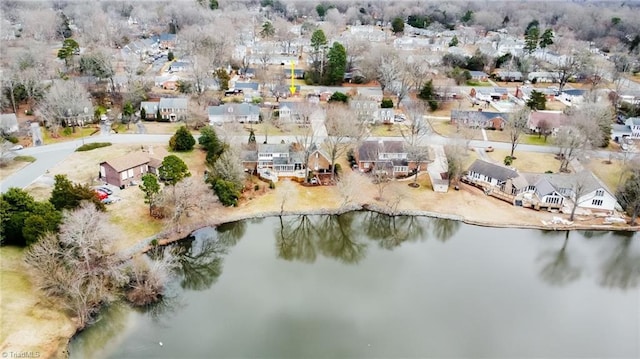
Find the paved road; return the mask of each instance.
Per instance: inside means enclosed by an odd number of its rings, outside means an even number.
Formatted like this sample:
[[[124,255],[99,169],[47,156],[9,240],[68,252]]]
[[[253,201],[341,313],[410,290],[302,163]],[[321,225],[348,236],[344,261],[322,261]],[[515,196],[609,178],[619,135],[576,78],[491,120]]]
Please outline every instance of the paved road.
[[[35,162],[6,178],[2,177],[0,184],[0,193],[4,193],[9,187],[17,187],[24,188],[28,186],[64,159],[83,143],[98,142],[108,142],[120,144],[167,143],[172,135],[144,134],[112,134],[108,135],[101,135],[78,140],[28,148],[19,151],[19,155],[28,155],[37,158]],[[559,151],[557,147],[520,144],[515,151],[546,153],[555,153]],[[471,141],[469,146],[473,148],[484,148],[491,146],[497,149],[510,149],[510,143],[486,141]],[[423,138],[423,144],[445,145],[455,140],[435,134]],[[269,136],[269,143],[291,142],[295,141],[295,136]],[[590,157],[609,158],[612,152],[599,150],[589,152]],[[234,143],[243,143],[247,140],[245,135],[229,137],[226,139]],[[399,139],[386,137],[369,137],[370,140]],[[318,135],[318,142],[324,141],[324,137]],[[618,152],[616,156],[622,156]]]

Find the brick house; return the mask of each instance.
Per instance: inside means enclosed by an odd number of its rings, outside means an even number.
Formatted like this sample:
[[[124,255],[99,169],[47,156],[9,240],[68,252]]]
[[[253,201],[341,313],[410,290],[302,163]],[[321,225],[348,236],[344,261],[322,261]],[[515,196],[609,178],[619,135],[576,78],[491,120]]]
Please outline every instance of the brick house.
[[[137,152],[130,153],[121,157],[105,161],[100,163],[100,178],[108,184],[123,188],[131,185],[136,182],[140,182],[142,176],[147,173],[156,173],[161,161],[150,157],[148,153]]]

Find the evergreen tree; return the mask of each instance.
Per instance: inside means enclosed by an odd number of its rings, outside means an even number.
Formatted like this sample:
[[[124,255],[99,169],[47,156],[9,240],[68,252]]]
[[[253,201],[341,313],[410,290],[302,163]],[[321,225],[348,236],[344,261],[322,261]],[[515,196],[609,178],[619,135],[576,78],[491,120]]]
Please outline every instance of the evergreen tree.
[[[537,26],[529,29],[525,35],[525,45],[524,49],[527,53],[531,54],[532,53],[537,49],[540,36],[539,28]]]
[[[470,22],[473,18],[473,11],[471,10],[467,10],[463,16],[462,15],[461,21],[466,24],[466,23]]]
[[[346,50],[343,45],[338,42],[335,42],[329,51],[328,56],[324,85],[339,85],[343,82],[346,69],[347,61],[347,57]]]
[[[253,146],[257,145],[256,144],[256,139],[255,134],[253,129],[251,129],[250,132],[248,141],[248,145]]]
[[[186,126],[181,126],[171,138],[169,144],[170,149],[173,151],[191,151],[196,143],[195,139]]]
[[[146,120],[147,119],[146,116],[146,111],[144,107],[141,107],[140,113],[140,117],[142,120]]]
[[[431,110],[434,111],[439,107],[432,80],[426,82],[417,97],[427,102]]]
[[[275,34],[275,28],[271,22],[269,21],[265,21],[262,26],[262,30],[260,31],[260,35],[264,38],[270,38],[274,36]]]
[[[459,43],[459,41],[456,35],[454,35],[454,36],[451,40],[448,45],[450,47],[456,47]]]
[[[180,158],[175,155],[169,155],[163,159],[161,166],[158,170],[160,179],[169,185],[173,186],[185,178],[191,176],[187,166]]]
[[[105,205],[101,202],[94,189],[85,184],[85,185],[74,183],[68,179],[67,175],[56,175],[54,185],[49,201],[58,211],[67,210],[72,210],[78,208],[82,201],[88,201],[93,203],[98,210],[102,211],[106,210]]]
[[[145,203],[149,205],[149,213],[151,216],[153,207],[155,204],[156,199],[160,192],[160,185],[155,175],[151,173],[147,173],[141,177],[142,183],[139,187],[144,193]]]
[[[214,10],[218,9],[219,5],[217,0],[210,0],[209,3],[209,8],[212,10]]]
[[[554,43],[553,39],[554,37],[553,30],[549,28],[545,30],[541,36],[539,43],[539,47],[543,49],[544,49],[553,44]]]
[[[541,92],[534,90],[531,93],[529,100],[526,102],[526,106],[533,110],[545,110],[546,108],[546,96]]]
[[[47,232],[56,232],[62,218],[61,213],[54,208],[49,202],[38,202],[34,200],[32,196],[22,189],[16,188],[9,188],[6,192],[0,195],[0,243],[3,245],[13,245],[24,246],[29,245],[38,240],[40,236]]]
[[[206,126],[200,130],[201,134],[199,138],[198,143],[207,151],[207,155],[206,159],[208,164],[213,164],[224,151],[225,147],[223,142],[219,140],[219,139],[214,129],[210,126]]]
[[[157,108],[156,113],[155,120],[157,121],[161,121],[162,119],[161,112],[159,108]]]
[[[394,33],[395,34],[400,33],[404,31],[404,21],[402,18],[398,17],[397,17],[393,19],[391,24],[392,26],[392,30]]]

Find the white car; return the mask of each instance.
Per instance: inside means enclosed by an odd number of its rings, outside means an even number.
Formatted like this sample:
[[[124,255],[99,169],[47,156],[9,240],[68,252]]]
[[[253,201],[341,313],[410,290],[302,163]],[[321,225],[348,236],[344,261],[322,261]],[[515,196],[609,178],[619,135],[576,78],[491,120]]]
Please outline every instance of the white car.
[[[10,148],[12,149],[9,150],[15,151],[20,150],[24,148],[22,145],[16,145]]]

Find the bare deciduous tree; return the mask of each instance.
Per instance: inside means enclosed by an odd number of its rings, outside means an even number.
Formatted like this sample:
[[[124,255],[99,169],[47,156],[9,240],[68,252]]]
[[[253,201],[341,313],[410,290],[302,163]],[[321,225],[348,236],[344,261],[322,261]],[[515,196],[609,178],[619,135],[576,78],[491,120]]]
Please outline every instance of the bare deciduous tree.
[[[414,180],[414,186],[417,182],[417,178],[422,166],[426,167],[429,160],[429,152],[424,140],[430,131],[430,126],[424,117],[426,112],[426,109],[422,101],[413,101],[405,107],[405,112],[408,114],[410,122],[406,130],[401,126],[401,133],[406,145],[409,162],[414,162],[416,166]]]
[[[38,110],[42,118],[50,125],[59,126],[64,123],[68,126],[75,126],[83,124],[83,122],[93,116],[93,106],[89,95],[83,86],[73,80],[67,81],[56,81],[48,91],[42,100],[38,105]]]
[[[322,110],[317,105],[307,102],[305,102],[296,107],[296,113],[299,117],[301,129],[299,131],[295,136],[296,145],[303,156],[303,162],[305,165],[305,182],[309,182],[309,169],[307,165],[308,164],[310,155],[314,148],[318,139],[318,135],[315,130],[311,122],[313,116],[320,116]]]
[[[457,184],[460,178],[465,171],[466,170],[463,166],[465,160],[468,155],[466,149],[460,143],[453,143],[449,144],[444,147],[445,154],[447,161],[447,172],[449,179],[454,185]]]
[[[160,201],[161,205],[169,213],[166,225],[167,230],[177,233],[181,233],[184,223],[186,217],[190,217],[193,213],[204,212],[213,207],[218,201],[211,190],[199,176],[193,176],[185,178],[174,186],[165,186]],[[169,190],[168,187],[173,187],[173,190]]]
[[[50,295],[61,297],[65,306],[70,310],[77,319],[79,328],[83,328],[92,321],[100,306],[115,299],[114,288],[127,281],[123,267],[124,259],[114,251],[114,242],[118,238],[117,231],[106,218],[106,214],[97,210],[93,204],[85,203],[73,212],[66,212],[58,234],[48,233],[39,241],[32,245],[25,255],[25,262],[36,285]]]
[[[513,157],[515,150],[519,143],[522,135],[524,134],[527,129],[528,120],[529,120],[530,113],[529,108],[525,107],[515,112],[511,113],[505,125],[504,131],[508,134],[511,145],[510,157]]]
[[[355,115],[353,111],[349,106],[340,104],[331,104],[327,109],[326,114],[325,125],[327,130],[328,136],[325,140],[332,170],[332,179],[335,179],[335,164],[337,159],[341,156],[345,154],[348,148],[358,143],[364,139],[366,132],[366,127],[358,121],[354,121]]]
[[[340,195],[343,200],[341,204],[343,208],[351,204],[356,201],[363,188],[368,184],[364,176],[358,172],[353,171],[349,171],[341,176],[337,183],[337,188]]]

